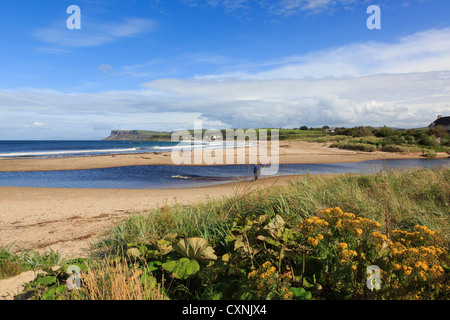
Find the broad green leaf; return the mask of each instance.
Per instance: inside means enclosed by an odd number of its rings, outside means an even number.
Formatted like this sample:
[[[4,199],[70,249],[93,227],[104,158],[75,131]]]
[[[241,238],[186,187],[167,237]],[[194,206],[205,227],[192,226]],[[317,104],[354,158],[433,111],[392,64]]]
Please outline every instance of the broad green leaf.
[[[49,290],[44,293],[43,292],[42,299],[45,300],[55,300],[56,290],[56,288],[50,288]]]
[[[147,262],[148,267],[150,271],[151,272],[152,272],[156,271],[160,269],[160,266],[162,266],[162,263],[159,261],[151,261]]]
[[[268,231],[272,237],[277,238],[281,236],[285,223],[283,219],[280,215],[276,215],[275,217],[264,229]]]
[[[44,286],[49,286],[56,283],[57,281],[56,276],[44,276],[36,279],[36,282]]]
[[[67,271],[67,268],[70,266],[74,266],[78,267],[81,271],[85,272],[87,271],[87,267],[86,263],[83,262],[79,263],[81,262],[76,262],[74,263],[70,263],[70,265],[65,265],[67,266],[65,271]]]
[[[182,239],[174,248],[175,250],[184,256],[191,259],[195,259],[201,261],[206,261],[217,260],[217,256],[215,255],[214,250],[211,246],[210,247],[205,239],[196,237],[197,238],[192,238]]]
[[[143,273],[140,279],[142,284],[147,286],[148,289],[152,290],[157,286],[157,282],[156,278],[155,278],[147,273]]]
[[[298,288],[296,287],[292,287],[288,290],[290,291],[294,294],[293,295],[294,300],[307,300],[311,299],[311,292],[307,291],[303,288],[302,287]]]
[[[269,244],[275,246],[279,246],[282,244],[279,241],[275,240],[274,239],[269,237],[265,237],[264,241]]]
[[[165,255],[169,253],[173,250],[173,248],[170,241],[163,239],[159,240],[155,243],[155,246],[162,255]]]
[[[128,256],[134,257],[136,258],[141,256],[141,251],[137,248],[128,248],[127,251],[126,250]]]
[[[242,235],[239,235],[236,240],[235,243],[234,249],[235,251],[241,248],[242,248],[243,251],[248,254],[254,255],[259,252],[260,249],[255,246],[250,245],[244,238]]]
[[[268,217],[268,216],[264,214],[265,215],[260,215],[257,220],[260,224],[266,221]]]
[[[236,239],[237,238],[232,235],[227,235],[225,238],[226,243],[230,243],[236,240]]]
[[[180,258],[182,259],[169,261],[162,265],[164,269],[172,273],[178,278],[182,279],[186,279],[195,274],[200,270],[200,267],[196,259]]]
[[[64,292],[68,290],[68,289],[66,285],[59,285],[56,289],[56,293],[61,294],[65,293]]]

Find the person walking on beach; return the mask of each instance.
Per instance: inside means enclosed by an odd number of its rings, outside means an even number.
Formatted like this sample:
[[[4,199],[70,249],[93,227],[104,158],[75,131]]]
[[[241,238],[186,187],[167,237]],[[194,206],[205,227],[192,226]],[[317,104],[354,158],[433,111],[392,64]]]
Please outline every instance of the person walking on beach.
[[[254,181],[258,181],[257,180],[259,176],[259,168],[257,164],[255,164],[254,168],[253,172],[254,170]]]

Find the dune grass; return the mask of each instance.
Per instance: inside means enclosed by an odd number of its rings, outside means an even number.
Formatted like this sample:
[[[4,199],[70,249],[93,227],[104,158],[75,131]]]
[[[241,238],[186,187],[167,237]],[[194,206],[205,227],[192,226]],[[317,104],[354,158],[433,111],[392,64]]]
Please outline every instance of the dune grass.
[[[12,244],[7,245],[1,244],[0,247],[0,280],[13,277],[25,271],[38,270],[42,268],[46,268],[58,265],[62,263],[64,259],[61,254],[50,249],[48,252],[41,253],[31,250],[24,250],[17,247],[16,245]]]
[[[74,300],[167,300],[162,291],[161,287],[148,269],[148,267],[142,267],[135,264],[123,263],[116,263],[107,259],[99,261],[91,261],[87,263],[87,269],[83,276],[83,280],[84,286],[83,290],[76,290],[71,292],[71,299]]]
[[[232,226],[229,217],[238,213],[243,215],[247,213],[252,215],[265,214],[272,217],[277,214],[287,220],[300,222],[327,208],[339,207],[358,216],[364,217],[378,221],[386,228],[397,228],[410,231],[416,223],[438,231],[448,240],[450,236],[449,220],[450,188],[450,169],[428,169],[424,168],[405,171],[392,171],[366,175],[338,175],[334,176],[314,175],[300,176],[288,185],[255,190],[251,190],[243,184],[234,196],[188,206],[176,205],[169,207],[165,206],[142,215],[135,215],[108,231],[102,239],[96,244],[96,248],[109,248],[113,251],[117,251],[128,243],[143,243],[151,239],[161,238],[170,233],[175,233],[183,237],[201,237],[206,239],[213,245],[222,241]]]

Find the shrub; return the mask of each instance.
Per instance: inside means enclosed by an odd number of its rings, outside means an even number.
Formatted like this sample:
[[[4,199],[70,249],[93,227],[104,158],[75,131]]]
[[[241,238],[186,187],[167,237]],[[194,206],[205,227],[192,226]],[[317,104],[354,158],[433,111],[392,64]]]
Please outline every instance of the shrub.
[[[432,159],[436,158],[436,152],[432,151],[426,151],[428,152],[424,152],[423,156],[427,158],[431,158]]]
[[[393,135],[385,138],[381,142],[383,146],[392,145],[401,145],[406,144],[407,141],[402,136],[398,135]]]
[[[361,151],[368,152],[373,152],[377,151],[377,147],[375,145],[371,144],[354,142],[340,142],[332,144],[331,143],[330,147],[344,149]]]
[[[396,130],[393,129],[385,126],[382,127],[375,130],[374,135],[377,137],[387,137],[392,136],[397,134]]]
[[[444,126],[438,125],[428,130],[427,133],[429,136],[433,136],[443,138],[448,137],[449,135]]]
[[[438,145],[434,136],[430,136],[424,133],[421,132],[417,134],[416,133],[415,137],[417,144],[425,146],[431,146]]]

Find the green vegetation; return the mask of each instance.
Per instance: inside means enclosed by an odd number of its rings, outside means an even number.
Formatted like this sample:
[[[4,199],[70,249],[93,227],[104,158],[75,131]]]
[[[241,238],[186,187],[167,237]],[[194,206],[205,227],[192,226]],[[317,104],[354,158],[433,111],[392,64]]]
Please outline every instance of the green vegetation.
[[[58,265],[64,260],[59,253],[52,250],[45,253],[40,253],[30,250],[17,250],[21,253],[19,254],[13,252],[15,247],[14,244],[9,246],[1,245],[0,248],[0,280],[3,279],[15,276],[23,272],[32,270],[36,271],[42,268],[46,268]]]
[[[151,298],[156,299],[420,299],[449,299],[449,240],[450,168],[382,172],[370,175],[302,176],[288,185],[256,190],[249,189],[250,184],[242,184],[235,196],[188,206],[164,206],[147,214],[134,216],[108,231],[92,250],[100,257],[76,262],[82,264],[81,290],[66,290],[63,285],[69,276],[64,269],[39,276],[27,288],[27,294],[34,299],[107,299],[113,297],[127,299]],[[381,268],[381,289],[370,291],[366,285],[366,270],[371,264]],[[111,281],[111,274],[122,281]]]
[[[372,152],[376,151],[395,152],[420,152],[427,157],[435,157],[435,152],[450,152],[450,137],[443,127],[438,126],[431,129],[413,130],[391,129],[393,128],[383,127],[376,129],[369,127],[341,128],[336,130],[330,137],[329,141],[333,141],[333,137],[338,137],[338,140],[330,145],[331,147]]]
[[[370,152],[380,151],[389,152],[422,153],[425,157],[436,158],[436,152],[445,152],[450,153],[450,137],[443,127],[438,126],[431,129],[426,128],[405,130],[383,127],[376,129],[372,127],[337,128],[331,133],[327,133],[323,130],[316,129],[302,130],[294,130],[280,129],[280,140],[300,140],[312,142],[327,143],[329,147]]]
[[[324,137],[327,135],[323,130],[319,129],[298,130],[294,129],[279,129],[279,139],[282,140],[298,140],[313,139],[317,138]]]

